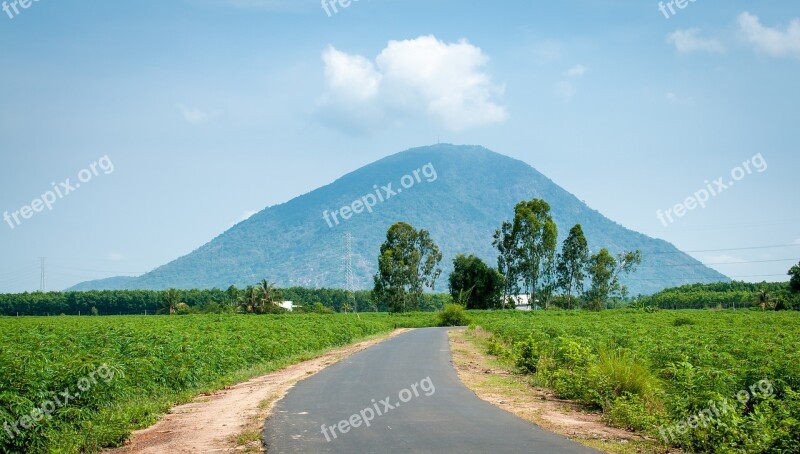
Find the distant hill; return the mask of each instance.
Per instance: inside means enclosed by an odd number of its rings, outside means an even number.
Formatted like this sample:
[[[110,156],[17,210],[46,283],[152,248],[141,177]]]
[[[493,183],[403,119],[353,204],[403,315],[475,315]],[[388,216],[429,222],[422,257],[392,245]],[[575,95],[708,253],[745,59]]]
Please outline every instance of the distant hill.
[[[643,267],[627,282],[632,294],[649,294],[668,287],[690,283],[728,281],[727,277],[703,265],[665,241],[652,238],[625,228],[592,209],[524,162],[501,155],[479,146],[438,145],[412,149],[387,157],[344,176],[334,182],[285,203],[265,209],[192,252],[137,278],[84,282],[74,289],[116,288],[143,289],[226,287],[230,285],[246,286],[265,278],[282,286],[343,287],[343,236],[347,231],[353,235],[353,265],[357,287],[370,289],[380,246],[390,225],[400,220],[429,231],[442,250],[444,273],[436,289],[446,291],[446,279],[456,253],[474,253],[494,266],[497,254],[491,245],[493,233],[503,221],[512,217],[515,204],[522,200],[542,198],[549,202],[562,240],[574,223],[581,223],[592,251],[605,247],[615,252],[625,249],[641,249],[644,257]],[[364,197],[367,203],[385,196],[381,187],[390,183],[396,194],[370,208],[372,213],[364,211],[345,221],[339,212],[335,218],[329,213]],[[401,178],[410,174],[415,184],[405,190],[401,185]],[[322,216],[328,210],[328,221]]]
[[[106,290],[114,290],[132,288],[131,286],[136,279],[135,277],[120,276],[114,277],[90,281],[80,283],[67,290],[74,291]]]

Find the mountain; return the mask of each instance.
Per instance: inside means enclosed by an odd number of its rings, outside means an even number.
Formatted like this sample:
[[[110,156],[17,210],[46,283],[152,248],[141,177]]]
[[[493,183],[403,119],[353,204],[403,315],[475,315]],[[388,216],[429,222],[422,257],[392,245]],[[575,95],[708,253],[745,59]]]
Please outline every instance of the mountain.
[[[67,290],[74,291],[108,290],[115,290],[120,289],[133,288],[136,278],[125,276],[116,276],[118,277],[113,277],[79,283]]]
[[[515,203],[533,198],[542,198],[549,202],[559,230],[560,243],[574,224],[581,223],[592,252],[606,246],[613,254],[623,249],[641,249],[644,259],[642,266],[627,282],[631,294],[649,294],[668,287],[695,282],[729,281],[727,277],[705,266],[668,243],[630,230],[606,218],[524,162],[501,155],[479,146],[458,146],[445,144],[412,149],[387,157],[344,176],[332,183],[280,205],[267,208],[235,226],[196,250],[137,278],[120,281],[107,280],[82,283],[75,287],[82,289],[106,288],[110,285],[133,289],[202,288],[252,285],[264,278],[281,286],[344,287],[344,233],[352,234],[353,271],[357,288],[371,288],[380,246],[390,225],[401,220],[429,231],[444,253],[443,272],[436,289],[446,291],[446,280],[457,253],[475,254],[494,266],[497,254],[492,246],[492,234],[504,220],[512,218]],[[359,213],[341,210],[345,205]]]

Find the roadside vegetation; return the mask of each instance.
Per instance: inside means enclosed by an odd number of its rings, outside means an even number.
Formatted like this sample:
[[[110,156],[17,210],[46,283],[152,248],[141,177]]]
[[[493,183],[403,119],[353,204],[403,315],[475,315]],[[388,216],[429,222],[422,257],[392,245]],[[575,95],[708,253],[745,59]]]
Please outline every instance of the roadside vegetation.
[[[26,317],[0,318],[0,452],[96,452],[102,447],[119,445],[136,428],[145,427],[154,422],[174,404],[188,400],[191,396],[245,380],[316,355],[327,349],[349,344],[360,338],[388,332],[398,327],[432,326],[436,324],[435,314],[408,314],[393,316],[385,314],[362,314],[358,317],[343,315],[267,315],[256,317],[229,315],[192,315],[184,317]],[[49,416],[43,416],[37,409],[53,410]]]
[[[666,445],[693,451],[764,452],[800,452],[800,314],[789,309],[800,310],[800,263],[790,269],[788,283],[752,284],[738,282],[682,286],[645,297],[630,298],[620,278],[634,272],[643,259],[640,251],[621,251],[614,255],[604,248],[591,255],[580,224],[573,226],[557,252],[558,233],[546,201],[535,199],[517,204],[513,220],[503,222],[493,237],[499,260],[494,268],[473,255],[457,255],[447,281],[449,293],[433,293],[441,276],[442,253],[429,232],[401,222],[390,227],[380,250],[372,292],[298,288],[280,289],[266,280],[245,288],[199,290],[58,292],[0,295],[0,323],[0,452],[91,452],[123,442],[133,429],[149,425],[178,401],[276,369],[364,337],[406,327],[479,325],[494,334],[489,352],[509,362],[534,383],[601,413],[609,424],[663,438]],[[720,402],[768,381],[771,393],[756,394],[712,423],[686,430],[680,425],[707,409],[710,402]],[[42,414],[42,406],[66,390],[74,391],[90,375],[92,386]],[[531,302],[531,312],[513,311],[522,294]],[[112,380],[94,380],[100,367]],[[295,303],[291,314],[281,306],[286,300]],[[159,317],[128,317],[123,314],[164,315]],[[83,315],[33,318],[27,315]]]
[[[736,311],[666,311],[616,310],[597,313],[584,311],[542,311],[535,313],[500,311],[470,313],[474,323],[494,334],[489,346],[490,353],[509,361],[535,385],[551,389],[561,398],[579,401],[588,409],[601,412],[605,421],[614,426],[644,432],[666,446],[679,447],[691,452],[800,452],[800,315],[796,312],[768,312],[753,309]]]

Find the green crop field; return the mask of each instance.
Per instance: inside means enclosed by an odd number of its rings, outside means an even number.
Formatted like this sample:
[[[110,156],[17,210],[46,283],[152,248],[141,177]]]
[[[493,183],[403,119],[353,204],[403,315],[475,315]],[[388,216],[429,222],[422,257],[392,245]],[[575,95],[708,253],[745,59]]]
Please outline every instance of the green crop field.
[[[306,358],[325,349],[348,344],[359,338],[389,331],[396,327],[430,326],[436,322],[434,314],[407,314],[391,316],[383,314],[362,314],[358,317],[352,315],[292,315],[270,316],[204,315],[177,317],[147,317],[143,316],[0,318],[0,426],[0,452],[96,452],[100,447],[119,445],[134,428],[150,425],[172,405],[194,394],[225,386]]]
[[[601,312],[471,313],[474,322],[496,335],[489,345],[490,352],[512,361],[538,385],[552,388],[560,397],[578,400],[602,412],[605,420],[614,425],[647,432],[666,445],[681,447],[691,452],[800,453],[800,312],[725,311],[647,311],[616,310]]]

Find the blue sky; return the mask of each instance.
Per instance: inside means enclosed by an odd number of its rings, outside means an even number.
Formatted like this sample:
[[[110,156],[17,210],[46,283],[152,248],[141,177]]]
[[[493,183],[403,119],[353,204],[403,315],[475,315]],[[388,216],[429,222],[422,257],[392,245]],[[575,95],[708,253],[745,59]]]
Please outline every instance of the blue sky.
[[[83,185],[27,218],[0,223],[0,292],[34,290],[39,288],[39,257],[47,256],[47,289],[59,289],[87,279],[145,272],[195,249],[255,211],[306,193],[363,165],[407,148],[434,143],[478,144],[525,161],[610,218],[630,228],[676,244],[722,272],[748,280],[778,280],[800,256],[798,193],[800,93],[800,3],[696,0],[666,18],[657,1],[488,2],[361,0],[328,15],[317,0],[186,0],[121,2],[41,0],[0,14],[0,171],[0,213],[13,213],[67,179],[92,176]],[[655,216],[685,199],[759,154],[767,166],[763,172],[754,170],[700,207],[666,225]]]

